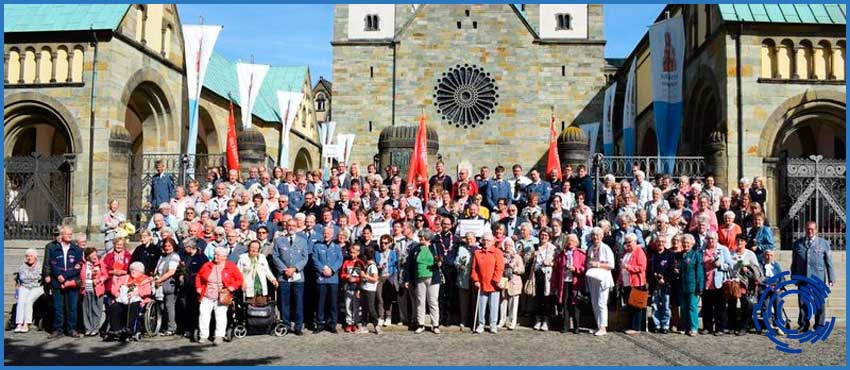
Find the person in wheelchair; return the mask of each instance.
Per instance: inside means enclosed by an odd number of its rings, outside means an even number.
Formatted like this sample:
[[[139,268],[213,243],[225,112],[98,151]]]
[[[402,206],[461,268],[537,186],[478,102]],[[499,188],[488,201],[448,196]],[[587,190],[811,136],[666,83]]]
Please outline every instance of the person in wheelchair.
[[[241,254],[238,258],[237,266],[243,277],[243,292],[246,302],[254,302],[260,300],[266,300],[269,295],[268,281],[277,289],[278,282],[271,270],[268,261],[265,256],[260,254],[261,245],[259,241],[253,239],[248,245],[248,252]]]
[[[113,302],[109,307],[109,329],[106,338],[125,338],[139,333],[141,329],[136,320],[142,315],[145,305],[150,302],[152,293],[151,280],[145,273],[145,265],[139,261],[131,263],[129,275],[115,276],[111,288],[111,293],[113,297]]]
[[[196,291],[200,297],[199,320],[200,342],[202,343],[209,338],[209,332],[211,313],[215,312],[215,330],[212,344],[217,345],[222,342],[227,330],[227,317],[229,307],[233,301],[233,293],[241,289],[243,282],[242,275],[237,266],[227,260],[228,250],[223,247],[215,247],[213,255],[215,259],[203,265],[195,278]]]

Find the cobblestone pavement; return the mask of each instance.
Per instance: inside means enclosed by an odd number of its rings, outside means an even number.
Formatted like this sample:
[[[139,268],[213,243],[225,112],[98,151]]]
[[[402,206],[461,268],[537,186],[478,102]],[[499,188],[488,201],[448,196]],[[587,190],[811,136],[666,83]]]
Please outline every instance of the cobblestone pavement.
[[[800,355],[784,354],[774,349],[773,343],[765,337],[756,335],[715,337],[711,336],[689,337],[677,334],[662,335],[645,333],[632,337],[617,333],[597,338],[585,332],[577,335],[552,332],[535,332],[527,328],[490,334],[473,335],[453,327],[444,329],[440,335],[427,332],[417,335],[395,327],[379,336],[372,334],[319,334],[278,338],[266,335],[254,335],[217,346],[200,345],[178,337],[145,338],[142,342],[121,343],[104,342],[97,338],[47,340],[43,331],[24,334],[5,333],[5,365],[284,365],[588,365],[823,365],[846,366],[846,332],[844,328],[834,330],[827,342],[807,346]],[[371,348],[368,356],[363,356],[365,347]]]

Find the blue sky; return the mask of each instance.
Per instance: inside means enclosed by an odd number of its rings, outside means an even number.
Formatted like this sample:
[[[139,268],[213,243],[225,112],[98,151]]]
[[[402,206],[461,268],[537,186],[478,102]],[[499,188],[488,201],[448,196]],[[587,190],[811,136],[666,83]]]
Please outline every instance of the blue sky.
[[[179,4],[178,8],[182,22],[195,25],[203,15],[205,24],[217,24],[225,26],[215,47],[216,51],[230,60],[249,60],[253,54],[255,62],[274,65],[309,65],[314,83],[321,76],[331,79],[332,53],[331,49],[333,9],[333,4],[247,5],[228,4],[216,5],[194,4]],[[612,4],[604,6],[606,46],[606,57],[625,57],[645,33],[646,26],[653,22],[665,4]]]

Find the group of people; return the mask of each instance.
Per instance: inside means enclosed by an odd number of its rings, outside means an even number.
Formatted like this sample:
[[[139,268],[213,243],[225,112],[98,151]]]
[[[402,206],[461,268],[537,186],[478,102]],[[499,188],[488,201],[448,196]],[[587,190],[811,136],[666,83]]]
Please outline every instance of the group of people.
[[[224,336],[230,310],[239,302],[277,302],[280,322],[296,336],[307,330],[381,333],[384,326],[405,325],[416,334],[454,324],[477,333],[516,329],[521,324],[545,332],[553,325],[563,332],[579,333],[581,308],[589,306],[595,320],[593,335],[606,335],[609,307],[628,311],[627,335],[647,330],[664,334],[675,330],[683,334],[744,335],[752,329],[752,303],[767,279],[783,271],[774,255],[775,241],[765,219],[766,193],[763,179],[745,180],[727,195],[709,175],[703,182],[661,175],[650,181],[639,167],[625,180],[607,174],[597,189],[585,166],[564,166],[561,176],[545,175],[514,164],[509,178],[504,167],[481,167],[478,176],[461,167],[455,180],[440,161],[424,195],[425,183],[406,183],[395,166],[387,166],[382,177],[371,164],[363,174],[356,164],[332,168],[326,181],[320,171],[291,171],[281,168],[251,167],[246,180],[234,169],[221,176],[216,168],[209,171],[203,185],[194,179],[180,186],[159,161],[151,185],[152,216],[137,234],[140,243],[132,247],[118,200],[110,200],[102,225],[104,248],[86,247],[84,237],[74,241],[72,227],[62,226],[56,239],[45,247],[43,264],[38,262],[39,251],[29,249],[17,275],[16,332],[27,332],[32,321],[32,305],[41,294],[51,294],[53,306],[51,337],[90,335],[138,332],[136,317],[154,300],[164,321],[160,335],[188,334],[197,329],[203,342],[219,343]],[[817,277],[831,285],[834,279],[829,242],[816,236],[818,226],[809,222],[805,237],[794,244],[791,273]],[[810,325],[806,314],[797,323],[806,331]],[[107,329],[99,326],[104,311],[108,314]],[[823,310],[816,313],[816,326],[823,323]],[[83,313],[83,325],[77,325],[78,311]],[[210,321],[215,317],[215,329],[210,337]]]

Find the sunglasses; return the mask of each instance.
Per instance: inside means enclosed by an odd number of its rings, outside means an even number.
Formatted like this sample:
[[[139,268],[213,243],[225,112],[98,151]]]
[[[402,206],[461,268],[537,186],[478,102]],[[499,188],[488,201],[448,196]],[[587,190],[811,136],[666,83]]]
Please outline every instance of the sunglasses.
[[[267,232],[265,231],[258,231],[257,234],[267,234]]]

